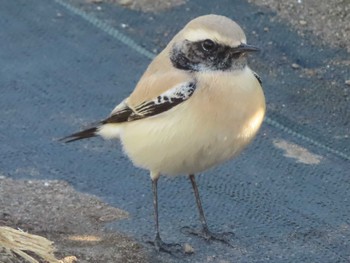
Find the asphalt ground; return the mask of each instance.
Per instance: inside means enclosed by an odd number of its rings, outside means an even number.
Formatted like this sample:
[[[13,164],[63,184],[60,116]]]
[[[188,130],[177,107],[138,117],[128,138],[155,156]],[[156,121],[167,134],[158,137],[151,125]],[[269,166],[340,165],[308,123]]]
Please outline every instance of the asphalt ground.
[[[349,68],[344,63],[350,59],[345,50],[316,45],[311,35],[300,37],[285,25],[277,21],[271,11],[253,6],[242,0],[190,1],[185,5],[156,14],[142,13],[109,4],[93,5],[75,1],[18,0],[2,2],[0,10],[0,62],[1,66],[0,85],[0,174],[13,179],[65,180],[78,191],[97,196],[105,202],[128,212],[130,218],[105,225],[107,230],[122,233],[140,242],[150,254],[151,262],[350,262],[349,200],[350,196],[350,156],[349,129],[350,109],[348,88],[344,82],[350,77]],[[261,75],[268,104],[267,118],[256,140],[237,159],[206,172],[197,179],[210,228],[217,231],[234,231],[233,248],[217,242],[208,243],[198,238],[186,235],[180,230],[184,226],[198,226],[199,222],[190,183],[186,177],[162,178],[159,183],[161,236],[168,242],[188,242],[195,250],[194,255],[178,258],[153,252],[146,241],[153,238],[153,213],[151,183],[147,172],[134,167],[123,154],[119,143],[93,139],[66,145],[59,143],[57,139],[105,117],[111,109],[131,92],[149,62],[153,52],[158,52],[185,23],[194,17],[209,13],[217,13],[233,18],[244,28],[249,43],[262,47],[262,52],[250,59],[250,66]]]

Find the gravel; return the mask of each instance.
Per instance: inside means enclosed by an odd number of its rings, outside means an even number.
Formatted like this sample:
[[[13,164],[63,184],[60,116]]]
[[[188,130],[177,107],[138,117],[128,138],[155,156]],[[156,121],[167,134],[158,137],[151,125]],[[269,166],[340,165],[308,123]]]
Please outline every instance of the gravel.
[[[349,43],[350,39],[350,0],[334,0],[330,1],[320,0],[288,0],[284,1],[272,0],[248,0],[250,3],[270,9],[276,12],[282,21],[283,20],[289,24],[302,36],[310,32],[316,36],[316,41],[321,41],[325,44],[335,48],[342,48],[350,52],[350,47]]]

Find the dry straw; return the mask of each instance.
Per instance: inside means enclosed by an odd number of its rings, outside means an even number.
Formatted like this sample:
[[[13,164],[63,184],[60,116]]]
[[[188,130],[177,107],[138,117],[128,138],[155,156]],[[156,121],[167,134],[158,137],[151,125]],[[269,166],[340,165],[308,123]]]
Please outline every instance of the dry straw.
[[[48,262],[49,263],[62,263],[75,262],[76,260],[75,256],[59,260],[54,256],[54,251],[53,242],[43,237],[36,235],[30,234],[20,230],[16,230],[12,228],[8,227],[0,227],[0,250],[5,251],[5,253],[11,256],[16,258],[20,257],[30,263]],[[33,257],[35,254],[35,258]]]

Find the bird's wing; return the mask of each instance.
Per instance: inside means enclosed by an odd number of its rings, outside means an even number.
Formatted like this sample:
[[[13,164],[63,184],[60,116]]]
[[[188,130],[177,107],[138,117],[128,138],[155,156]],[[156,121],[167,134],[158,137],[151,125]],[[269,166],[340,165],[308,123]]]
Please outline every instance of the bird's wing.
[[[190,81],[188,82],[184,82],[176,85],[157,96],[151,99],[146,100],[139,104],[132,107],[128,104],[128,100],[125,100],[121,103],[114,109],[109,117],[102,122],[102,124],[113,123],[117,123],[137,120],[156,115],[167,111],[179,104],[189,99],[193,94],[196,88],[196,84],[195,81]]]
[[[182,71],[173,70],[169,70],[169,65],[162,63],[158,63],[156,68],[151,62],[151,64],[143,76],[130,96],[123,101],[114,108],[109,117],[90,128],[73,134],[61,139],[63,142],[70,142],[91,137],[96,136],[103,125],[108,124],[129,122],[157,115],[167,111],[179,104],[189,99],[193,94],[196,88],[196,82],[192,75]]]
[[[256,72],[252,71],[254,75],[260,84],[261,86],[262,82],[262,79],[261,78]]]

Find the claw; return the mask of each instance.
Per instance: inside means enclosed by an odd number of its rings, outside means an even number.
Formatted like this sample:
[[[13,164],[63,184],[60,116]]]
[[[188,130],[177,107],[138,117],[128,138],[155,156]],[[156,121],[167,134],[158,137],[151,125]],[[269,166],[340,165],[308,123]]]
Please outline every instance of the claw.
[[[164,252],[170,254],[174,256],[177,256],[178,254],[183,252],[183,248],[181,244],[173,243],[167,243],[163,242],[159,236],[156,236],[155,240],[153,241],[148,241],[148,243],[155,247],[156,250],[162,252]]]
[[[197,230],[189,227],[183,227],[182,229],[185,234],[189,234],[201,237],[207,241],[217,241],[221,242],[230,246],[234,246],[231,243],[232,238],[234,235],[234,233],[232,232],[216,233],[211,232],[208,228],[201,228],[201,230]]]

